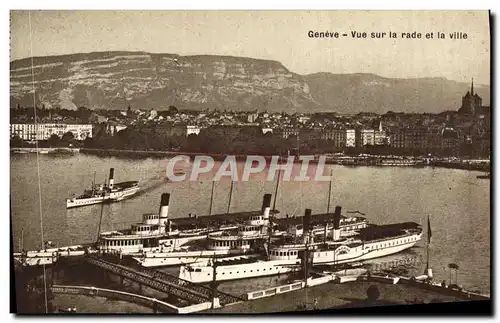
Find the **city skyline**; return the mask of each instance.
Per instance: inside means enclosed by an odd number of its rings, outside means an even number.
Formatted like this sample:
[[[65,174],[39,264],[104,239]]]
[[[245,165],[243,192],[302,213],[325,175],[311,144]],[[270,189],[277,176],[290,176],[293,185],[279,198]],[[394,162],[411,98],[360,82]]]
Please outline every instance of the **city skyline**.
[[[490,85],[490,41],[488,11],[482,11],[324,11],[263,11],[35,11],[31,12],[32,41],[30,45],[30,23],[27,11],[11,11],[11,61],[29,57],[33,48],[33,56],[46,56],[88,52],[121,50],[179,54],[183,56],[194,55],[211,55],[236,56],[278,61],[291,71],[302,75],[323,72],[343,74],[358,73],[370,73],[390,78],[442,77],[461,82],[469,82],[473,76],[475,84]],[[353,31],[389,31],[389,28],[399,33],[406,31],[433,32],[466,32],[469,40],[381,39],[352,39],[350,35],[343,39],[309,38],[308,31],[351,33]],[[123,26],[140,27],[132,29]]]

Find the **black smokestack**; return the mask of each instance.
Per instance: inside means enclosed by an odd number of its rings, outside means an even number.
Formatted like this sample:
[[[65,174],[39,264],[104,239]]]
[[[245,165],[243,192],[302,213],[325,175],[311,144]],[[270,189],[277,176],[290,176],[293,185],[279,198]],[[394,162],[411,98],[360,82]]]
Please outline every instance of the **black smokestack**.
[[[336,230],[340,229],[341,210],[341,206],[336,206],[335,209],[333,220],[334,229]]]
[[[110,168],[109,181],[109,188],[112,189],[113,189],[114,183],[114,168]]]
[[[263,214],[266,208],[270,208],[271,204],[271,200],[272,196],[271,194],[265,194],[263,198],[262,207],[262,212]]]
[[[161,200],[159,214],[159,222],[160,230],[165,233],[167,229],[168,231],[168,216],[169,202],[170,194],[168,193],[163,193],[161,196]]]
[[[306,209],[305,212],[303,219],[303,230],[304,234],[310,231],[311,213],[312,213],[311,209]]]
[[[168,193],[163,193],[161,196],[161,202],[160,206],[168,206],[169,204],[170,194]]]

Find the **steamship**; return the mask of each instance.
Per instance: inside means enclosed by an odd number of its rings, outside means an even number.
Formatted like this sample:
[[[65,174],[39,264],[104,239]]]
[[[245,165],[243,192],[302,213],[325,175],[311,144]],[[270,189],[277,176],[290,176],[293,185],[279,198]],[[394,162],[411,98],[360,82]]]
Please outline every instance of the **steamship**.
[[[257,254],[265,252],[266,241],[295,236],[302,236],[303,230],[300,218],[293,218],[275,219],[271,223],[270,216],[279,212],[270,209],[271,194],[264,194],[262,205],[260,213],[245,214],[242,223],[237,223],[237,229],[225,231],[219,235],[210,235],[202,243],[182,247],[173,252],[169,249],[161,251],[157,249],[143,252],[140,256],[133,258],[144,267],[158,267],[180,265],[203,261],[203,258],[245,255],[251,258]],[[366,227],[367,223],[366,219],[362,217],[346,216],[341,216],[340,223],[340,231],[342,236],[350,236],[355,235],[358,229]],[[324,230],[317,224],[312,231],[312,235],[321,235]],[[325,215],[318,215],[314,217],[321,219]]]
[[[122,255],[134,255],[149,252],[169,253],[174,251],[191,241],[205,239],[213,235],[219,235],[226,230],[236,229],[236,225],[230,225],[210,226],[199,228],[192,228],[192,224],[197,220],[191,217],[184,225],[177,223],[178,219],[170,220],[168,217],[170,194],[164,192],[161,196],[161,201],[159,213],[151,213],[143,214],[143,221],[132,225],[130,229],[118,231],[102,232],[99,237],[98,244],[98,249],[104,253],[118,253]],[[172,228],[175,224],[175,230]]]
[[[180,269],[179,277],[194,283],[213,282],[214,262],[216,275],[215,280],[222,281],[267,276],[287,273],[302,270],[304,259],[311,265],[336,265],[363,261],[391,255],[412,247],[422,238],[422,229],[418,224],[411,222],[386,225],[368,225],[357,230],[357,235],[342,237],[340,223],[341,219],[341,207],[336,207],[333,217],[333,227],[329,241],[327,231],[323,237],[323,241],[314,241],[315,236],[311,226],[311,210],[307,208],[303,220],[303,227],[304,231],[302,235],[293,237],[288,236],[273,242],[266,255],[262,257],[230,259],[200,261],[195,263],[182,265]]]
[[[264,243],[269,238],[269,224],[271,194],[265,194],[263,198],[262,208],[260,214],[247,214],[241,223],[237,223],[235,229],[208,235],[203,244],[184,247],[182,251],[164,251],[154,250],[145,252],[139,257],[133,258],[145,267],[156,267],[186,264],[197,262],[205,258],[241,255],[251,255],[255,253],[263,251]]]
[[[190,246],[189,244],[219,235],[226,231],[233,231],[239,228],[237,224],[240,220],[260,214],[260,211],[253,211],[204,216],[200,217],[194,216],[170,219],[168,213],[170,198],[170,194],[164,192],[161,196],[160,209],[158,213],[148,213],[142,215],[142,222],[133,224],[129,229],[116,231],[104,232],[100,233],[96,243],[55,248],[46,248],[42,250],[25,251],[14,253],[14,260],[25,266],[49,265],[55,263],[59,257],[66,257],[81,256],[88,253],[115,254],[126,256],[140,256],[145,254],[154,253],[155,255],[168,254],[170,258],[190,255],[186,251]],[[227,250],[213,250],[212,255],[222,254],[227,255]],[[207,249],[203,248],[204,255]]]
[[[71,208],[103,203],[120,201],[137,193],[140,189],[137,181],[128,181],[114,184],[114,168],[111,167],[109,177],[109,185],[104,184],[98,185],[93,182],[91,189],[86,189],[82,195],[68,199],[66,201],[67,208]]]

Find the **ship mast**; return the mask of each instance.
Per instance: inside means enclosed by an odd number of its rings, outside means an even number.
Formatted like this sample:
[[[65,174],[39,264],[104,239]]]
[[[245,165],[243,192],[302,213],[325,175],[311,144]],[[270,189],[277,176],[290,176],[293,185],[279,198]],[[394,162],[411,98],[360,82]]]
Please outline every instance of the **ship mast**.
[[[325,220],[324,235],[324,240],[325,244],[327,240],[327,230],[328,222],[327,220],[329,216],[330,210],[331,198],[332,180],[332,170],[330,170],[330,179],[328,195],[327,210],[327,216]]]
[[[212,181],[211,193],[210,202],[209,211],[209,215],[212,215],[213,200],[214,192],[215,181]]]
[[[99,222],[98,230],[97,234],[96,243],[98,242],[101,230],[102,219],[103,215],[104,206],[105,202],[104,198],[106,194],[104,190],[101,195],[101,196],[103,199],[101,207],[100,217]],[[106,177],[105,181],[105,183],[107,179]]]
[[[212,261],[213,277],[211,286],[212,288],[212,308],[215,308],[216,306],[215,302],[217,297],[218,297],[217,270],[217,264],[215,256],[212,259]]]
[[[428,214],[427,229],[427,235],[426,254],[426,270],[425,274],[429,274],[429,265],[430,261],[429,254],[429,248],[431,240],[432,234],[430,223],[430,218]]]
[[[275,193],[274,198],[272,212],[273,210],[273,215],[276,208],[276,204],[278,192],[280,177],[281,173],[281,169],[278,170],[278,175],[275,189]]]
[[[273,218],[276,213],[276,204],[278,192],[279,185],[280,179],[281,171],[279,168],[278,173],[278,175],[275,189],[275,193],[274,198],[272,211],[269,217],[268,226],[268,247],[270,247],[272,234],[273,228]]]
[[[233,188],[233,181],[231,178],[231,183],[229,195],[229,200],[227,210],[227,212],[225,213],[229,214],[231,203],[232,194]]]

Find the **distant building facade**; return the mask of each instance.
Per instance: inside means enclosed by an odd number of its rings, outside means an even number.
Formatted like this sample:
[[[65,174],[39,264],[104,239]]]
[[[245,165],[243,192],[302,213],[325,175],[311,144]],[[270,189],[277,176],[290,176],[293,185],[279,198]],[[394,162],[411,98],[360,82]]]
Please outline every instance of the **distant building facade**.
[[[192,134],[199,135],[201,129],[200,128],[200,127],[193,125],[188,125],[186,128],[186,135],[188,136]]]
[[[92,132],[93,126],[90,124],[54,124],[39,123],[35,124],[10,124],[10,137],[18,136],[22,139],[27,141],[38,140],[46,140],[55,134],[61,138],[66,132],[71,132],[76,140],[84,140],[92,137]]]
[[[360,130],[359,131],[359,146],[361,147],[370,146],[374,146],[375,144],[375,130],[373,129],[362,129]]]
[[[346,147],[356,147],[356,130],[354,129],[346,129]]]
[[[383,130],[382,121],[380,121],[378,130],[375,130],[374,135],[374,145],[379,146],[386,145],[388,144],[387,135],[385,131]]]
[[[333,145],[333,147],[338,148],[344,148],[346,145],[346,129],[338,128],[332,128],[330,129],[325,129],[321,135],[321,139],[329,141],[332,141]]]

